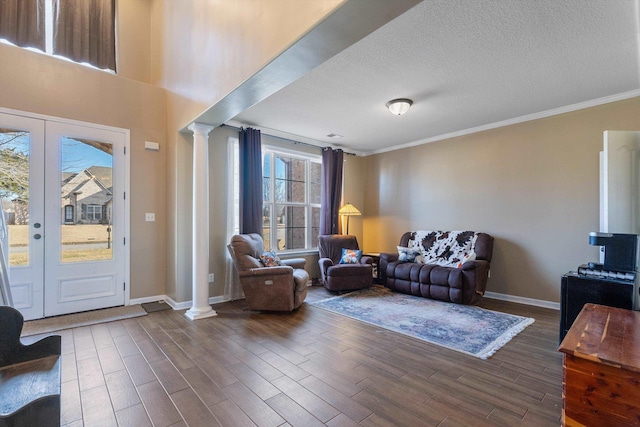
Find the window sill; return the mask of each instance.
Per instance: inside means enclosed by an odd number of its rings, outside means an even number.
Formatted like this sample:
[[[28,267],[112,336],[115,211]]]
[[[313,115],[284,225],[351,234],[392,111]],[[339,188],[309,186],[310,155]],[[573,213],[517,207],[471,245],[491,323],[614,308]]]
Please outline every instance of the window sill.
[[[285,259],[287,258],[304,255],[317,255],[319,254],[318,249],[307,249],[303,250],[294,250],[282,252],[277,252],[276,254],[280,257]]]

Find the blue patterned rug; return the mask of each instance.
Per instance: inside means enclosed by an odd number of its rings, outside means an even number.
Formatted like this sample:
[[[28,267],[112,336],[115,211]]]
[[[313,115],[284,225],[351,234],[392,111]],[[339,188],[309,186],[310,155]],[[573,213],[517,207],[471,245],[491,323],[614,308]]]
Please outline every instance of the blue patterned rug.
[[[483,359],[487,359],[529,325],[533,323],[534,319],[489,310],[477,307],[442,302],[419,297],[392,292],[385,287],[375,286],[371,288],[311,303],[311,305],[377,326]]]

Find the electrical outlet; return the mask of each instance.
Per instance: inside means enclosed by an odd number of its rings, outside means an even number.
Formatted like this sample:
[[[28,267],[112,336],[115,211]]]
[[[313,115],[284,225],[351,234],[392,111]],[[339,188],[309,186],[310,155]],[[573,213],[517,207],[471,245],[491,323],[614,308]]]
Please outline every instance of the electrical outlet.
[[[213,283],[214,281],[214,273],[210,273],[208,276],[208,281],[209,283]]]
[[[155,213],[145,213],[145,220],[148,222],[154,222],[155,220]]]

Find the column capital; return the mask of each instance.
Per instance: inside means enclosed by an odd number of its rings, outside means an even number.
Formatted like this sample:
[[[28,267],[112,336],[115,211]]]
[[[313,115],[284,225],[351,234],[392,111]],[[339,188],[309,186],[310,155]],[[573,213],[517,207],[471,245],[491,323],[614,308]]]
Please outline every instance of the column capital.
[[[204,137],[208,137],[208,135],[214,128],[214,126],[207,125],[202,123],[192,122],[188,127],[188,129],[194,133],[194,137],[196,135],[200,135]]]

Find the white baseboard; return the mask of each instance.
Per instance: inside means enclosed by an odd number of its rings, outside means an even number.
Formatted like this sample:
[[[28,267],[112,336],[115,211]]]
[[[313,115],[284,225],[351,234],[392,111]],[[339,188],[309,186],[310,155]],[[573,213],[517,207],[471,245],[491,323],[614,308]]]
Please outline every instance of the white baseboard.
[[[516,296],[505,294],[490,292],[485,292],[484,297],[492,299],[500,300],[540,307],[552,309],[556,310],[560,310],[560,303],[543,300],[529,298]]]
[[[157,296],[138,298],[130,300],[130,305],[146,303],[151,302],[161,301],[165,301],[173,310],[183,310],[190,309],[192,305],[192,301],[187,301],[177,302],[171,298],[165,295],[157,295]],[[208,301],[210,305],[228,301],[224,296],[217,296],[215,297],[210,297]]]

